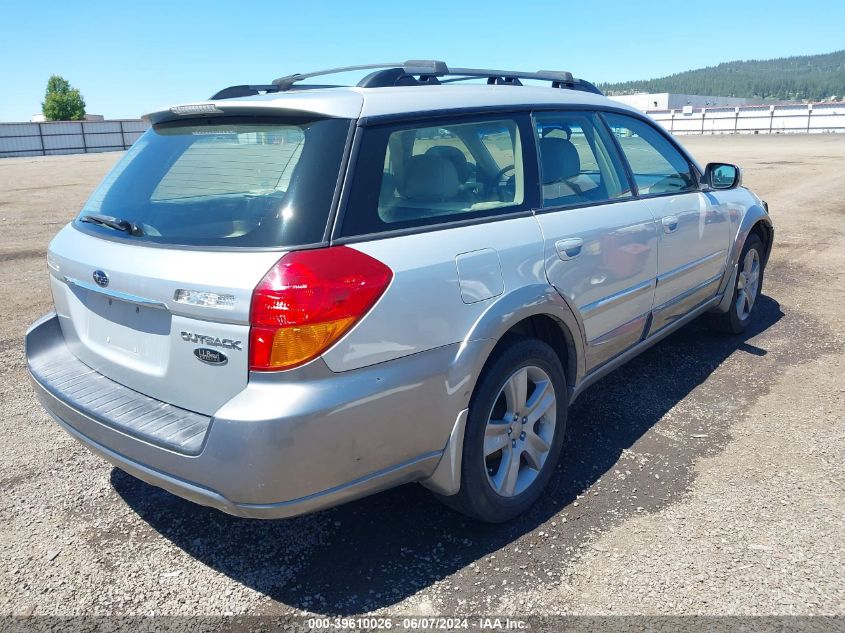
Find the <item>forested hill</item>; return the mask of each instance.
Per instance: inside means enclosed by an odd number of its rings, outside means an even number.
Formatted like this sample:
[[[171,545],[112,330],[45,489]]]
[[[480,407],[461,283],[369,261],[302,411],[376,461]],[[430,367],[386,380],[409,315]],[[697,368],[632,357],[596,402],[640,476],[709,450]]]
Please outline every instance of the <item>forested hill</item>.
[[[845,50],[826,54],[789,57],[765,60],[733,61],[710,67],[679,73],[656,79],[603,84],[599,86],[607,95],[616,95],[643,92],[653,93],[670,92],[674,93],[784,100],[824,100],[835,94],[841,99],[845,93]]]

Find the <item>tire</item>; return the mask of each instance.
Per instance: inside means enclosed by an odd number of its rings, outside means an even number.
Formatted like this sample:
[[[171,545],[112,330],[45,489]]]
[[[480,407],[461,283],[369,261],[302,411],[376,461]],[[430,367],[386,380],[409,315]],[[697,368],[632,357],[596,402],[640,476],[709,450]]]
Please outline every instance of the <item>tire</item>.
[[[500,523],[510,520],[527,510],[540,496],[555,470],[563,442],[565,431],[569,394],[562,365],[554,350],[544,342],[533,338],[515,337],[494,352],[483,370],[470,402],[463,445],[460,490],[455,496],[439,498],[452,508],[483,522]],[[514,419],[511,402],[521,400],[520,392],[525,394],[523,410],[517,412],[522,416]],[[525,389],[519,388],[525,376]]]
[[[762,290],[764,271],[764,248],[761,238],[755,233],[750,233],[744,245],[739,260],[739,269],[733,290],[729,312],[713,314],[713,324],[718,330],[732,334],[739,334],[745,331],[750,321]],[[756,270],[753,266],[756,261]]]

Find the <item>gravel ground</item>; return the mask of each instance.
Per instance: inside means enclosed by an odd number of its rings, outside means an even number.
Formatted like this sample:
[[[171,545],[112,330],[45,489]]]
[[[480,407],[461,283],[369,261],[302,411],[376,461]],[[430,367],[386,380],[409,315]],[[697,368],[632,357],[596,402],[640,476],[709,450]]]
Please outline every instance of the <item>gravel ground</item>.
[[[572,411],[563,461],[545,498],[524,517],[506,526],[478,526],[444,508],[418,486],[407,486],[316,515],[275,522],[241,520],[197,506],[135,480],[90,454],[60,430],[37,405],[27,382],[21,342],[26,326],[50,307],[43,253],[51,236],[70,218],[118,154],[0,160],[0,350],[8,360],[0,366],[0,434],[0,590],[0,614],[108,615],[179,614],[454,614],[814,614],[845,615],[845,496],[843,492],[845,316],[845,185],[840,172],[845,160],[845,136],[684,138],[698,159],[736,161],[745,167],[745,181],[768,200],[777,229],[776,244],[752,329],[741,337],[718,336],[696,321],[587,391]]]

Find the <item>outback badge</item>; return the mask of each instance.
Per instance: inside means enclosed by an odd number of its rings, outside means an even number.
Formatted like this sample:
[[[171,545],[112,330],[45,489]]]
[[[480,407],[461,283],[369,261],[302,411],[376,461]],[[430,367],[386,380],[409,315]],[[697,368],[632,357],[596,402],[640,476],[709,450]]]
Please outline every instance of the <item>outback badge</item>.
[[[207,348],[196,348],[193,352],[197,359],[204,363],[212,365],[225,365],[228,361],[227,357],[219,351]]]

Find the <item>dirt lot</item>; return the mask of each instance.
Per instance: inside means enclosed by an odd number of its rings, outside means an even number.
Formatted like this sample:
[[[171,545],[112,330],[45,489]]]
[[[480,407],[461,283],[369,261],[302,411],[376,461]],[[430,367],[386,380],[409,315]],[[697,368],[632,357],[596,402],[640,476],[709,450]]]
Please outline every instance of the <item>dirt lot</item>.
[[[180,614],[265,613],[516,614],[845,614],[845,475],[842,467],[845,450],[845,136],[688,138],[684,142],[700,160],[730,160],[745,166],[745,181],[768,201],[778,231],[753,329],[742,337],[723,337],[694,322],[588,391],[573,410],[563,462],[545,498],[526,517],[503,527],[478,526],[443,508],[418,486],[408,486],[330,511],[286,521],[260,522],[237,519],[193,505],[131,478],[92,455],[58,429],[34,401],[24,366],[22,339],[27,324],[50,308],[44,256],[48,240],[73,215],[118,154],[0,160],[0,350],[6,359],[0,367],[0,614]]]

